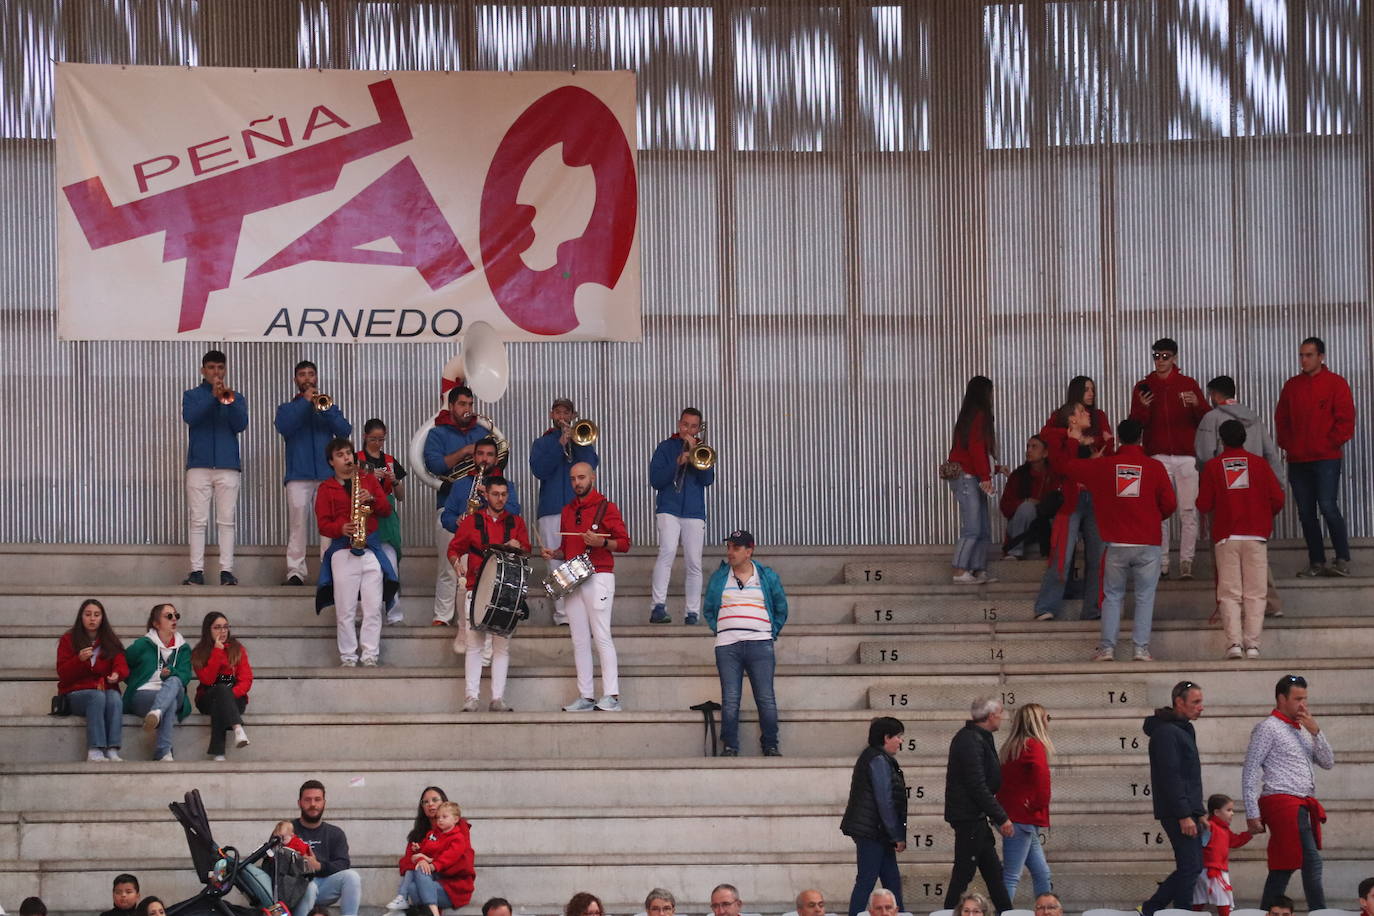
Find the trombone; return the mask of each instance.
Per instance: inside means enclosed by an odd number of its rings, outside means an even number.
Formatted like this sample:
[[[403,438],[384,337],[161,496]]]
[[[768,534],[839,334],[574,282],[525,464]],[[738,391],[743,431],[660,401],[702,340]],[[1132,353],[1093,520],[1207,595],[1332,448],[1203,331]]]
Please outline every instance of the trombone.
[[[561,424],[563,429],[570,432],[569,442],[564,448],[566,459],[572,461],[571,448],[574,444],[581,447],[593,445],[599,439],[599,428],[596,423],[586,418],[578,417],[569,424]]]
[[[717,453],[715,449],[704,442],[706,423],[702,422],[697,438],[697,445],[689,447],[683,446],[689,457],[687,463],[700,472],[713,468],[717,460]],[[675,479],[675,490],[681,491],[685,478],[686,465],[679,465]]]

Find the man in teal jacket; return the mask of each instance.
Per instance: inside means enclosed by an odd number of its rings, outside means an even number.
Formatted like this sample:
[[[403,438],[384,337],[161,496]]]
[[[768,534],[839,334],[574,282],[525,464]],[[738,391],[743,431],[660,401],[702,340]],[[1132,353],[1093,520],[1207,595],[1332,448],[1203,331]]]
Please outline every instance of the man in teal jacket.
[[[721,684],[723,757],[739,756],[739,714],[743,677],[747,672],[759,715],[763,755],[780,756],[778,718],[773,681],[775,665],[774,644],[788,616],[787,598],[775,571],[752,560],[756,541],[749,531],[735,530],[725,539],[727,560],[721,564],[708,583],[702,615],[716,637],[715,656]]]

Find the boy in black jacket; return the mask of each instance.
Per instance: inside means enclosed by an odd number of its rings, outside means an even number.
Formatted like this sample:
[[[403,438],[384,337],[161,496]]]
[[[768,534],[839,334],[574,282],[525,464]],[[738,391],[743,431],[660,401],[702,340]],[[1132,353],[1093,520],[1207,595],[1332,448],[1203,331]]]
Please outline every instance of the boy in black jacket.
[[[1159,709],[1143,721],[1143,730],[1149,738],[1150,777],[1153,790],[1153,812],[1171,842],[1176,868],[1159,886],[1155,894],[1141,905],[1142,916],[1152,916],[1157,910],[1171,906],[1190,910],[1195,884],[1203,866],[1199,819],[1207,813],[1203,801],[1200,760],[1193,723],[1203,712],[1203,699],[1201,687],[1186,679],[1175,685],[1171,692],[1172,706]]]

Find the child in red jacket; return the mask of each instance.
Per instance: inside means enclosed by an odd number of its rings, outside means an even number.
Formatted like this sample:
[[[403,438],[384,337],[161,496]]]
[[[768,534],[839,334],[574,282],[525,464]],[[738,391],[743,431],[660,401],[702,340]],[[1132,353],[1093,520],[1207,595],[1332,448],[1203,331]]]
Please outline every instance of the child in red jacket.
[[[1203,870],[1198,878],[1194,893],[1193,911],[1204,911],[1210,903],[1217,906],[1218,916],[1228,916],[1234,904],[1233,891],[1229,879],[1229,850],[1246,845],[1253,837],[1248,831],[1236,834],[1229,829],[1234,813],[1234,800],[1223,794],[1214,794],[1208,798],[1208,826],[1210,832],[1203,849]]]
[[[459,804],[450,801],[439,805],[434,828],[419,845],[419,849],[401,862],[400,869],[404,877],[399,894],[410,903],[428,907],[432,916],[439,916],[442,908],[461,908],[469,903],[474,889],[475,875],[474,853],[470,841],[470,825],[462,819]]]

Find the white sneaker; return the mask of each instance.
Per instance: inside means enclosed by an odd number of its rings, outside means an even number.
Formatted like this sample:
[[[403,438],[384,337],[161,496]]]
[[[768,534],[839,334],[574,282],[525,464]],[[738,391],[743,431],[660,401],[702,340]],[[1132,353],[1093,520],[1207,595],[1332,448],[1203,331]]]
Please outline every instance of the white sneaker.
[[[175,762],[172,753],[168,753],[154,762],[161,762],[170,763]]]
[[[602,697],[595,705],[596,710],[611,712],[618,712],[622,710],[620,702],[616,697],[608,695]]]
[[[357,665],[357,659],[348,657],[343,657],[341,660],[341,668],[355,668]]]
[[[103,751],[98,749],[92,749],[88,751],[87,762],[106,762],[108,759]]]
[[[1240,659],[1244,657],[1244,653],[1241,646],[1232,644],[1226,651],[1224,659],[1231,660]]]
[[[1134,650],[1132,660],[1139,662],[1152,662],[1153,658],[1147,647],[1136,646]]]
[[[1114,648],[1104,646],[1097,649],[1091,659],[1094,662],[1110,662],[1115,661]]]
[[[998,578],[995,577],[988,574],[986,570],[980,570],[974,573],[974,577],[978,584],[988,584],[998,582]]]
[[[384,621],[389,625],[399,625],[404,623],[404,613],[397,608],[388,612]],[[404,908],[404,906],[396,908]]]
[[[159,726],[162,715],[161,710],[154,709],[145,715],[143,725],[145,731],[153,732]]]
[[[250,741],[243,726],[240,724],[234,727],[235,742],[237,748],[243,748],[250,745]]]
[[[403,895],[398,894],[393,900],[386,905],[385,909],[389,911],[394,910],[405,910],[408,906],[407,898]]]
[[[213,755],[213,762],[226,762],[226,756],[222,754],[217,755]]]
[[[106,760],[114,762],[123,762],[123,758],[118,753],[118,748],[108,748],[105,752],[105,756]]]
[[[587,698],[579,697],[572,703],[562,707],[563,711],[568,712],[586,712],[596,709],[597,703]]]
[[[375,656],[366,656],[361,659],[362,666],[366,668],[375,668],[379,666],[379,659]]]
[[[495,698],[490,701],[488,709],[492,712],[507,712],[512,711],[510,706],[505,703],[502,698]]]
[[[1245,659],[1258,659],[1262,656],[1258,647],[1251,647],[1246,649],[1245,650]]]
[[[463,712],[469,713],[477,711],[479,706],[479,697],[467,697],[462,708]]]
[[[961,574],[952,576],[952,584],[965,585],[979,584],[980,580],[973,574],[967,571]]]

